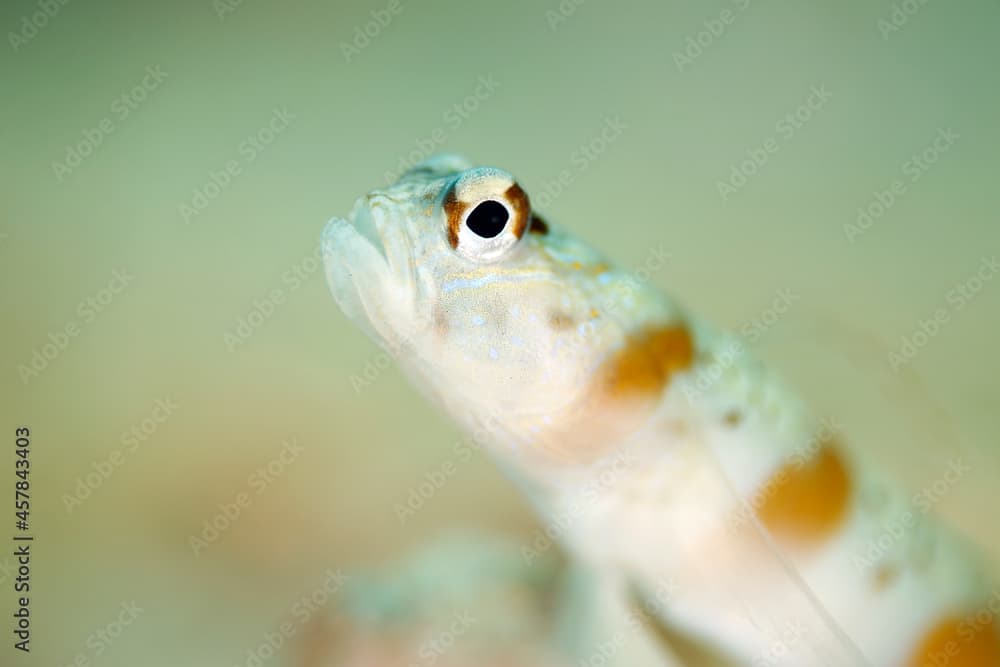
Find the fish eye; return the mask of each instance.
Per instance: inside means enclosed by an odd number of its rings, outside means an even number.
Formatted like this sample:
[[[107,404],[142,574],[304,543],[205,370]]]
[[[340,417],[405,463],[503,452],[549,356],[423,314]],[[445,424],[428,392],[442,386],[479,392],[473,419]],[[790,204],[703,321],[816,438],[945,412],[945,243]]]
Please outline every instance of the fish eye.
[[[530,204],[527,196],[510,174],[494,168],[479,168],[466,171],[459,175],[446,190],[442,206],[445,218],[447,239],[452,248],[461,255],[473,261],[485,263],[497,261],[506,255],[524,235],[531,217]]]
[[[477,205],[466,218],[465,224],[476,234],[484,238],[493,238],[499,235],[505,227],[510,217],[506,206],[495,200],[485,200]]]

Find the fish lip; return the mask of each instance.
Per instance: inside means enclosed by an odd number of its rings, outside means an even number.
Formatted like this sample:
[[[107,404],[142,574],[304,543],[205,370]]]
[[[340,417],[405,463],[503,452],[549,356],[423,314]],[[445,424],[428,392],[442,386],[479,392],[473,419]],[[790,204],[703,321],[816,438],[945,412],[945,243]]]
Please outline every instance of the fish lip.
[[[395,328],[412,308],[413,266],[412,257],[408,255],[411,237],[395,209],[406,210],[406,202],[381,191],[373,191],[357,200],[347,218],[333,218],[326,225],[321,236],[321,246],[327,280],[335,301],[346,316],[360,326],[376,344],[393,338]]]
[[[321,235],[321,249],[328,286],[337,304],[346,316],[357,324],[368,336],[377,341],[374,328],[377,313],[374,309],[378,298],[377,291],[385,281],[388,271],[388,263],[384,254],[384,248],[377,238],[373,240],[360,232],[351,219],[333,218],[326,223]]]
[[[383,258],[387,262],[389,261],[384,234],[375,222],[374,209],[378,204],[379,198],[377,193],[371,193],[358,200],[348,217],[348,221],[358,234],[368,242]]]
[[[363,242],[363,246],[377,253],[387,267],[390,261],[385,237],[383,232],[376,223],[373,211],[380,199],[390,199],[379,192],[375,191],[358,199],[347,216],[333,218],[327,222],[321,236],[324,260],[338,259],[347,265],[358,264],[361,259],[351,254],[351,250],[358,251],[357,241]]]

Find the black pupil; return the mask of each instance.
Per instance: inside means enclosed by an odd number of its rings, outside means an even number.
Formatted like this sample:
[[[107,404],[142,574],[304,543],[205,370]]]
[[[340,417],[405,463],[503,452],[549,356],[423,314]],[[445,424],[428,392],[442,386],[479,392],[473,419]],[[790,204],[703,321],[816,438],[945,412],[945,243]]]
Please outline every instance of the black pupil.
[[[476,234],[484,238],[493,238],[500,234],[504,229],[509,218],[508,212],[505,206],[494,200],[486,200],[477,205],[467,217],[466,224]]]

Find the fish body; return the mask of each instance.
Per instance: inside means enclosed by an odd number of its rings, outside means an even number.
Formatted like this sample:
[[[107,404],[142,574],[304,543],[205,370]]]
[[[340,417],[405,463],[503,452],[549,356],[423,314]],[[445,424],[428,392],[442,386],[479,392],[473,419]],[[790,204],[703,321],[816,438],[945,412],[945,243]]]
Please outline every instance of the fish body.
[[[704,648],[728,665],[1000,665],[999,599],[970,550],[932,519],[911,511],[908,496],[881,476],[852,448],[846,447],[837,424],[814,416],[791,389],[753,357],[739,338],[712,328],[649,283],[647,275],[626,273],[567,230],[546,222],[531,207],[527,193],[506,170],[474,166],[454,155],[439,155],[404,173],[397,183],[362,197],[348,218],[331,220],[322,237],[328,282],[341,309],[379,344],[392,350],[413,383],[468,430],[481,436],[498,462],[521,485],[547,529],[523,549],[527,559],[554,539],[591,575],[595,623],[607,637],[651,635]],[[623,649],[616,652],[619,664],[640,665]],[[593,642],[582,660],[599,656]],[[908,515],[904,528],[886,532]]]

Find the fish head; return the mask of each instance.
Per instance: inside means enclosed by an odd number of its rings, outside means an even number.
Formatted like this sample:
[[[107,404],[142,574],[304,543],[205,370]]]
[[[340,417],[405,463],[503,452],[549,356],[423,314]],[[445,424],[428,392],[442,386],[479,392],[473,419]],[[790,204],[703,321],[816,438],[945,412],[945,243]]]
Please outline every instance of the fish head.
[[[382,347],[392,352],[417,386],[427,391],[462,424],[474,428],[486,426],[492,438],[517,443],[551,440],[571,422],[580,424],[580,411],[594,409],[594,387],[621,384],[621,364],[606,371],[616,355],[623,356],[629,376],[659,372],[641,367],[645,358],[630,353],[628,339],[646,321],[669,319],[662,300],[633,277],[615,269],[598,252],[563,229],[547,223],[531,207],[529,196],[512,174],[496,167],[475,167],[456,155],[437,155],[405,172],[396,183],[360,198],[348,218],[329,221],[322,240],[327,280],[342,311]],[[672,344],[661,338],[655,345]]]

